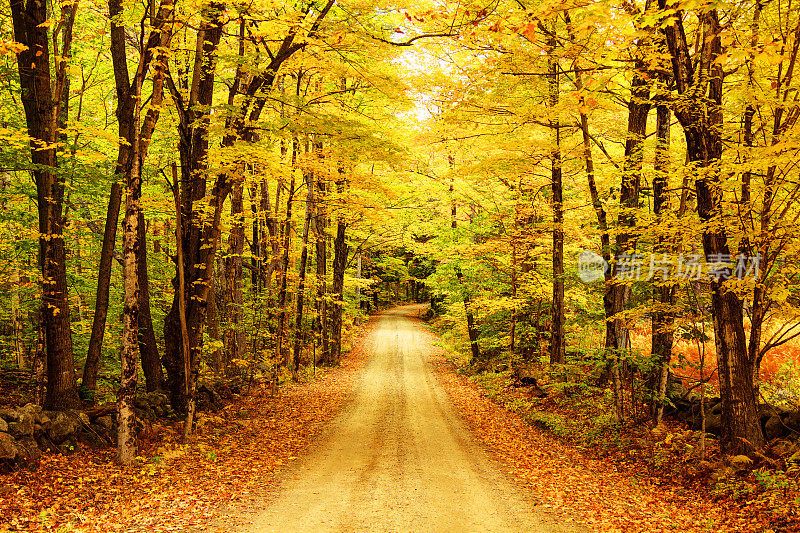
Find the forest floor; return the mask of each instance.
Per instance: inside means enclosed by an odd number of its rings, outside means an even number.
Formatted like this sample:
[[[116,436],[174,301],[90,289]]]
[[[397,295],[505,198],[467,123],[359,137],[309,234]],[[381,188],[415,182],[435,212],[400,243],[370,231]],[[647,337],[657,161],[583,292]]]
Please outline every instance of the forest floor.
[[[272,394],[262,389],[215,414],[202,414],[196,436],[190,443],[181,443],[179,424],[148,427],[143,436],[138,465],[125,469],[113,463],[113,450],[79,450],[68,456],[45,456],[36,471],[22,470],[0,476],[0,531],[181,532],[340,531],[614,531],[637,532],[682,531],[772,531],[761,526],[760,518],[703,498],[680,485],[660,484],[563,442],[488,398],[475,384],[457,372],[429,326],[414,317],[421,308],[408,305],[371,318],[342,366]]]
[[[70,455],[45,455],[35,470],[23,469],[0,475],[0,532],[10,531],[71,533],[76,532],[225,532],[248,520],[248,508],[259,503],[266,487],[273,483],[276,473],[296,459],[347,402],[365,360],[362,346],[358,343],[337,369],[317,370],[316,376],[305,375],[300,384],[289,384],[274,395],[265,388],[257,388],[216,413],[199,413],[196,432],[189,442],[182,442],[180,422],[147,424],[140,438],[139,460],[135,466],[125,468],[114,463],[114,449],[92,450],[81,446]]]

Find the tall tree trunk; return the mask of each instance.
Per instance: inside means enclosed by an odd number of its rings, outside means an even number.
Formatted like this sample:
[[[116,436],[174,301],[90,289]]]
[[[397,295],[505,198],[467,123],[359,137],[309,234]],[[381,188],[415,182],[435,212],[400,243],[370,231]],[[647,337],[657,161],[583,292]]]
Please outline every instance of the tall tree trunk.
[[[187,414],[184,424],[184,439],[191,433],[192,419],[194,414],[192,402],[188,401],[190,394],[190,381],[189,377],[191,373],[191,353],[189,332],[187,322],[186,289],[186,280],[184,268],[183,248],[180,244],[184,241],[183,232],[183,218],[181,196],[179,189],[177,166],[173,162],[172,167],[172,188],[176,213],[176,257],[178,310],[178,317],[180,332],[180,343],[183,375],[187,377],[183,382],[183,397],[187,399]]]
[[[360,313],[362,308],[362,301],[360,281],[362,278],[363,273],[362,270],[362,254],[359,250],[357,254],[356,277],[357,282],[355,290],[355,298],[359,312]],[[356,320],[355,325],[358,325],[358,322],[360,314],[356,316]],[[407,292],[407,299],[408,297],[408,290]]]
[[[471,353],[471,363],[478,363],[481,359],[481,355],[478,340],[478,332],[476,328],[472,308],[472,300],[468,289],[463,279],[463,274],[460,265],[455,264],[455,273],[458,284],[461,289],[467,325],[467,329]],[[454,189],[454,178],[450,179],[449,192],[451,204],[451,228],[454,234],[457,227],[457,210]],[[452,173],[455,167],[455,159],[453,155],[449,153],[448,158],[449,167]]]
[[[343,313],[343,298],[344,276],[348,251],[348,246],[345,239],[346,225],[343,218],[339,214],[337,226],[337,232],[334,244],[333,273],[332,286],[332,295],[333,299],[331,311],[330,358],[329,364],[335,365],[339,363],[341,356]]]
[[[95,312],[83,375],[82,389],[95,391],[108,308],[110,283],[123,185],[120,181],[115,181],[112,185],[109,197],[98,275],[95,305]],[[164,51],[156,48],[170,42],[171,28],[162,34],[161,29],[165,23],[161,9],[172,10],[171,2],[165,1],[159,8],[159,15],[154,16],[154,26],[147,40],[134,81],[146,75],[151,63],[154,71],[153,86],[150,105],[138,134],[139,148],[137,154],[139,161],[135,163],[130,160],[131,152],[127,147],[119,150],[115,171],[115,179],[124,179],[129,166],[136,163],[141,169],[154,130],[159,118],[163,94],[164,75],[166,56]],[[146,244],[137,248],[139,267],[140,297],[145,299],[140,305],[142,325],[139,336],[139,344],[144,350],[142,354],[148,390],[158,390],[164,382],[150,312],[146,252]],[[121,49],[114,59],[118,93],[130,91],[132,87],[127,70],[123,73],[122,68],[128,69],[123,42],[116,46]],[[120,124],[120,135],[134,136],[134,131],[129,131],[134,104],[129,103],[127,108],[118,109],[118,114],[122,112],[124,124]],[[144,228],[138,228],[137,232],[142,240]]]
[[[298,379],[298,375],[301,357],[301,350],[304,338],[303,329],[303,311],[306,273],[308,258],[308,245],[310,225],[314,207],[314,199],[313,195],[315,186],[313,176],[309,175],[307,179],[307,184],[308,190],[302,240],[302,249],[300,259],[295,320],[293,359],[292,371],[294,379]]]
[[[262,208],[265,215],[265,221],[268,231],[268,235],[263,236],[265,240],[269,239],[269,245],[271,252],[271,258],[265,270],[264,283],[268,290],[271,302],[273,293],[272,286],[272,278],[275,271],[280,269],[281,260],[282,258],[281,249],[280,226],[278,220],[278,215],[280,207],[280,199],[283,186],[282,178],[277,184],[274,211],[270,204],[269,193],[269,186],[267,180],[262,180],[261,188]]]
[[[19,75],[28,133],[31,139],[31,158],[35,168],[33,172],[37,191],[39,226],[39,261],[42,274],[42,312],[47,350],[47,390],[44,404],[47,409],[75,408],[80,405],[75,374],[66,273],[66,249],[63,237],[64,218],[63,211],[64,183],[59,173],[55,145],[59,132],[59,123],[65,123],[62,107],[62,96],[67,76],[67,65],[71,52],[71,27],[75,19],[76,3],[62,5],[60,26],[64,37],[61,51],[54,50],[56,76],[53,93],[51,85],[50,47],[47,3],[38,1],[11,0],[10,4],[14,30],[14,39],[27,47],[17,55]]]
[[[260,294],[261,290],[263,263],[264,257],[261,239],[261,218],[263,215],[259,207],[258,196],[258,183],[253,182],[250,187],[249,194],[251,201],[251,211],[253,218],[251,230],[251,288],[253,295]]]
[[[552,314],[550,348],[550,364],[563,364],[565,360],[564,305],[564,234],[563,225],[564,221],[560,121],[557,115],[555,119],[550,118],[551,140],[551,184],[553,215],[552,248],[552,285]],[[559,96],[559,65],[554,55],[556,43],[555,34],[551,34],[548,44],[549,52],[548,64],[549,70],[548,80],[549,96],[549,101],[551,112],[558,113]]]
[[[136,395],[137,369],[140,308],[138,264],[137,257],[140,245],[138,228],[141,214],[141,181],[138,164],[134,163],[126,177],[126,190],[125,213],[123,222],[124,300],[124,315],[121,357],[121,381],[117,396],[117,419],[118,423],[117,442],[117,460],[121,463],[127,465],[132,463],[136,455],[136,431],[135,426],[136,416],[133,410],[133,403]],[[128,97],[137,99],[133,128],[136,128],[138,121],[138,99],[141,89],[139,84]],[[139,142],[136,136],[131,151],[132,159],[138,159]],[[122,11],[118,0],[111,0],[112,4],[117,3],[119,10],[109,9],[112,16]]]
[[[651,353],[657,365],[653,389],[655,400],[654,418],[656,424],[661,422],[666,398],[665,395],[673,344],[673,334],[674,314],[672,308],[675,303],[675,287],[668,279],[656,280],[653,287],[655,308],[652,314]],[[657,136],[653,183],[654,212],[657,222],[662,222],[665,214],[670,213],[670,200],[668,187],[670,135],[670,108],[662,104],[657,107]],[[670,245],[670,237],[662,227],[656,231],[657,239],[654,248],[654,253],[666,253],[674,250]]]
[[[210,110],[213,103],[214,83],[216,69],[217,49],[222,35],[224,11],[219,3],[211,3],[204,13],[204,18],[198,31],[197,44],[194,59],[191,89],[187,102],[170,77],[168,82],[179,115],[181,174],[180,197],[181,243],[182,268],[184,275],[185,312],[189,349],[188,375],[183,353],[180,292],[177,278],[172,282],[176,288],[172,304],[164,323],[165,351],[162,361],[167,372],[167,383],[173,406],[177,411],[188,414],[186,421],[190,425],[194,406],[194,390],[202,349],[202,331],[205,324],[208,292],[218,243],[219,226],[224,201],[230,191],[231,183],[226,174],[218,176],[210,193],[211,198],[206,206],[208,161]],[[186,434],[190,433],[192,427],[186,427]]]
[[[163,372],[152,320],[150,305],[149,278],[148,270],[146,229],[144,215],[140,209],[137,226],[138,246],[134,249],[137,253],[137,271],[139,291],[138,318],[139,329],[138,340],[139,350],[147,391],[150,392],[163,389]]]
[[[722,103],[723,71],[718,59],[722,53],[721,28],[716,10],[710,9],[700,13],[703,35],[697,63],[693,61],[682,23],[682,12],[678,11],[664,28],[678,94],[685,95],[675,104],[673,111],[684,129],[687,147],[687,159],[699,170],[695,182],[698,215],[704,223],[703,246],[707,261],[714,262],[714,258],[731,256],[725,225],[720,223],[723,207],[720,173],[716,166],[722,155],[723,147],[721,135],[723,127]],[[711,301],[722,403],[723,425],[720,445],[724,452],[733,454],[746,453],[764,446],[764,438],[759,419],[758,402],[753,377],[753,364],[748,357],[742,300],[732,291],[725,290],[723,279],[711,279]],[[659,8],[666,9],[666,0],[659,0]],[[697,91],[696,83],[703,83],[702,91]]]
[[[109,198],[98,273],[94,315],[81,386],[84,390],[95,391],[106,324],[109,301],[109,293],[120,208],[122,198],[123,186],[118,180],[112,184]],[[115,173],[117,177],[121,171],[122,162],[118,160]]]
[[[316,275],[317,283],[317,296],[316,300],[318,321],[318,329],[321,340],[321,351],[318,359],[330,365],[330,351],[328,319],[327,282],[327,246],[328,240],[327,229],[327,214],[324,206],[325,184],[322,179],[317,178],[317,194],[315,198],[315,205],[316,209],[314,222],[315,238]],[[318,145],[316,151],[319,155],[322,147]]]
[[[511,265],[510,278],[512,301],[511,320],[509,348],[509,352],[513,354],[516,346],[517,305],[518,285],[517,250],[517,235],[518,227],[516,209],[515,207],[514,222],[514,234],[511,239]]]
[[[283,363],[289,366],[289,349],[287,339],[287,304],[289,256],[289,250],[291,241],[292,223],[292,207],[295,190],[295,177],[294,170],[297,146],[296,138],[293,142],[292,169],[292,173],[287,197],[286,218],[283,227],[283,233],[282,254],[280,278],[280,287],[278,297],[278,326],[277,351]]]
[[[231,198],[231,214],[233,221],[228,240],[228,253],[224,259],[225,271],[225,328],[224,335],[225,357],[228,362],[240,358],[240,349],[245,344],[242,340],[241,326],[242,298],[241,282],[243,265],[242,256],[244,249],[243,194],[243,186],[240,182],[234,186]]]
[[[151,135],[159,115],[163,89],[163,66],[155,66],[152,101],[153,106],[147,113],[144,123],[140,130],[141,94],[142,86],[152,62],[163,64],[172,33],[172,25],[167,22],[172,16],[173,9],[172,0],[162,0],[157,13],[152,15],[152,26],[133,78],[129,79],[125,28],[114,21],[123,14],[122,0],[109,0],[109,12],[111,19],[111,51],[117,96],[117,116],[120,142],[118,160],[125,182],[125,213],[123,225],[124,320],[121,360],[121,382],[117,397],[117,416],[119,428],[117,438],[117,460],[124,465],[132,463],[136,455],[135,415],[133,409],[137,378],[137,364],[140,342],[147,347],[142,355],[151,386],[157,387],[160,380],[160,367],[157,363],[157,353],[147,351],[155,347],[155,338],[147,339],[139,328],[147,328],[148,324],[140,322],[143,303],[148,307],[145,314],[149,315],[149,293],[143,297],[140,290],[147,289],[146,252],[140,248],[144,245],[144,219],[141,209],[141,171]]]

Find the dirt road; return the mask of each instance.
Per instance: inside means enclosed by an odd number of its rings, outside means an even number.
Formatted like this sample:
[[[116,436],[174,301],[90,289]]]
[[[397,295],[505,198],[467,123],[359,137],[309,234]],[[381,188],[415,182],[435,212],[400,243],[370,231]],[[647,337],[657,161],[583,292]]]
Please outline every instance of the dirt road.
[[[570,532],[579,530],[566,525],[560,525],[519,496],[519,491],[504,476],[497,465],[475,441],[456,414],[446,394],[435,380],[408,314],[418,311],[418,307],[408,306],[383,314],[368,339],[371,352],[352,404],[333,423],[331,429],[305,458],[286,471],[271,502],[249,530],[254,532],[325,531],[501,531]]]

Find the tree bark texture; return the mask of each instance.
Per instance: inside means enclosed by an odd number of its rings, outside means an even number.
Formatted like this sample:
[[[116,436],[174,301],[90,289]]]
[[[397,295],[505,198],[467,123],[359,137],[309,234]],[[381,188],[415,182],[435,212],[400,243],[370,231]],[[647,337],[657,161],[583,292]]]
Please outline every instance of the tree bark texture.
[[[328,245],[327,224],[327,214],[324,204],[324,198],[326,186],[323,180],[318,177],[317,182],[317,194],[315,198],[315,212],[314,219],[316,270],[317,290],[316,300],[318,321],[317,327],[321,339],[321,350],[318,359],[330,365],[330,356],[329,327],[327,283],[326,279],[327,273],[327,249]],[[317,152],[321,151],[321,147],[318,147]]]
[[[151,392],[163,389],[163,372],[151,315],[149,281],[147,254],[147,243],[144,213],[140,209],[137,227],[138,239],[138,245],[135,250],[137,254],[137,274],[139,286],[139,317],[138,344],[142,367],[145,379],[146,391]]]
[[[66,64],[70,55],[70,43],[71,28],[65,29],[62,50],[54,50],[56,70],[55,84],[51,85],[51,52],[48,26],[44,23],[48,19],[47,4],[41,0],[10,0],[15,40],[28,47],[17,55],[22,99],[28,133],[31,138],[31,158],[35,169],[33,173],[36,186],[39,224],[39,262],[42,273],[42,319],[44,324],[47,355],[47,390],[44,404],[47,409],[77,408],[80,404],[75,374],[66,273],[66,249],[63,237],[64,218],[63,213],[64,183],[58,168],[55,144],[58,137],[58,125],[66,76]],[[74,3],[61,8],[62,24],[70,25],[74,20]]]
[[[302,247],[300,259],[298,288],[297,288],[293,354],[292,357],[292,368],[293,376],[296,380],[298,374],[301,361],[301,351],[304,339],[303,320],[303,316],[306,274],[308,258],[308,247],[309,233],[313,211],[314,199],[313,195],[315,186],[313,176],[309,175],[307,178],[307,186],[308,190],[302,240]]]
[[[705,258],[730,256],[727,233],[723,224],[717,223],[722,214],[721,178],[716,166],[722,155],[723,147],[721,133],[723,124],[722,105],[723,70],[717,59],[723,51],[720,37],[721,29],[716,9],[710,9],[700,14],[703,33],[697,64],[693,60],[682,23],[682,12],[671,15],[672,19],[664,28],[677,91],[682,96],[672,109],[684,130],[687,146],[687,161],[695,164],[697,171],[695,182],[698,215],[705,224],[702,238]],[[753,364],[748,357],[744,320],[743,303],[734,292],[725,290],[723,279],[711,279],[711,301],[722,403],[723,425],[720,445],[724,452],[734,454],[746,453],[764,446],[764,438],[759,419],[758,403],[753,377]],[[659,8],[666,9],[666,0],[659,0]]]
[[[552,316],[550,338],[550,364],[563,364],[565,360],[564,301],[564,224],[560,119],[556,116],[550,119],[551,137],[551,185],[553,216],[552,245]],[[556,42],[554,33],[547,44],[551,54],[548,60],[549,71],[548,76],[549,102],[552,113],[558,113],[559,93],[559,65],[553,54]]]
[[[233,222],[228,239],[228,248],[227,255],[224,259],[225,273],[224,342],[225,358],[227,362],[241,357],[241,349],[246,343],[242,340],[243,334],[241,330],[242,298],[242,291],[241,284],[243,264],[242,255],[244,251],[243,196],[243,186],[240,182],[233,186],[231,198],[231,215]]]

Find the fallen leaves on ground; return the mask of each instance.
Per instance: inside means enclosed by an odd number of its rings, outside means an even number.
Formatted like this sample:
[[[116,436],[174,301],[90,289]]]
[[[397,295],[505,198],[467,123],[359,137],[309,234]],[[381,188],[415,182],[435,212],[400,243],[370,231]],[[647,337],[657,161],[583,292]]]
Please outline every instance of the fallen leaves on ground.
[[[22,470],[0,477],[0,531],[110,532],[229,531],[235,526],[235,517],[246,521],[255,496],[263,494],[282,467],[295,460],[346,401],[364,358],[364,350],[358,343],[338,368],[325,371],[321,378],[298,385],[290,385],[274,397],[262,390],[216,413],[200,414],[196,436],[187,445],[179,442],[180,424],[149,427],[140,453],[144,456],[137,466],[124,468],[114,463],[114,450],[91,451],[83,448],[69,456],[54,455],[43,457],[36,471]]]
[[[416,325],[428,346],[437,375],[456,407],[478,440],[489,448],[516,479],[532,493],[533,499],[540,502],[540,507],[565,521],[576,519],[594,530],[614,532],[746,532],[755,531],[767,533],[774,530],[764,528],[759,517],[729,502],[715,502],[699,499],[696,493],[682,486],[657,485],[645,477],[636,478],[610,461],[596,459],[584,451],[563,443],[544,430],[531,426],[519,415],[507,410],[488,398],[463,376],[457,374],[455,368],[445,357],[437,336],[420,323]],[[799,531],[793,524],[779,531]]]

